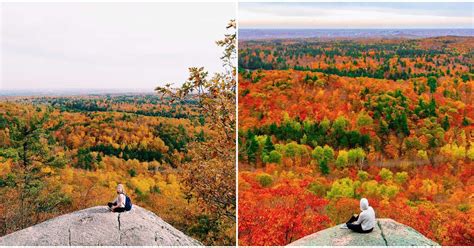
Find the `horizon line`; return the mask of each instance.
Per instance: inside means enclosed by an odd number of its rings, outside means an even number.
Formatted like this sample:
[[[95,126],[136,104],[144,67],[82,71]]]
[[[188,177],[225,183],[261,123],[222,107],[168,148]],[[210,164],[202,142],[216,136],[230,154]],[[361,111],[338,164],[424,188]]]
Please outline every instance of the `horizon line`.
[[[271,27],[246,27],[240,28],[239,26],[239,30],[250,29],[272,29],[276,30],[301,29],[311,29],[332,30],[361,30],[370,29],[377,30],[375,29],[382,30],[442,30],[463,29],[470,29],[474,30],[474,27],[469,27],[471,28],[465,27],[456,27],[436,28],[416,28],[418,27],[410,28],[405,27],[401,28],[378,28],[374,27],[354,28],[342,28],[344,27],[338,28],[330,28],[310,27],[291,27],[287,28]]]

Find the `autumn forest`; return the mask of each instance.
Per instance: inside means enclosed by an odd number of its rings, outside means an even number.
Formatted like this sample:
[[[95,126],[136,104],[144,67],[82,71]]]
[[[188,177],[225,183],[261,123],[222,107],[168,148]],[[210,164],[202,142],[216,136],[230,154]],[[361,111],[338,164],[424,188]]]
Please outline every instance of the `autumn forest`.
[[[239,41],[239,131],[238,135],[239,151],[239,245],[285,245],[308,234],[345,222],[348,216],[358,212],[358,200],[365,196],[376,210],[377,218],[390,218],[414,228],[427,237],[443,245],[474,245],[474,232],[470,225],[473,221],[474,146],[473,133],[473,39],[469,37],[440,37],[419,39],[394,38],[390,39],[290,39],[250,41]]]
[[[1,3],[0,82],[0,245],[192,245],[215,246],[358,245],[409,245],[474,246],[474,38],[472,2],[305,2],[242,2],[231,0],[217,3],[182,2],[104,3],[89,1],[79,3]]]
[[[5,96],[0,99],[0,237],[36,224],[60,215],[95,206],[104,206],[115,198],[117,184],[122,183],[133,203],[151,211],[176,228],[206,245],[232,245],[236,244],[235,136],[235,109],[236,69],[234,63],[236,42],[235,21],[230,21],[227,27],[229,31],[217,44],[223,51],[221,59],[224,72],[210,75],[203,67],[190,67],[188,80],[178,88],[168,84],[156,88],[154,93],[146,93],[83,94],[76,96]]]
[[[193,152],[192,144],[206,142],[213,133],[206,124],[206,119],[195,110],[196,102],[190,101],[185,104],[162,105],[159,96],[149,95],[103,96],[67,97],[42,97],[15,99],[1,102],[0,125],[1,189],[1,235],[26,227],[50,218],[59,214],[104,204],[114,198],[114,189],[117,183],[124,182],[129,195],[133,198],[134,202],[155,212],[165,220],[192,236],[211,243],[221,239],[231,243],[231,233],[219,232],[219,228],[233,228],[229,223],[219,223],[213,213],[203,209],[190,192],[185,189],[187,180],[191,180],[183,170],[186,163],[192,160]]]

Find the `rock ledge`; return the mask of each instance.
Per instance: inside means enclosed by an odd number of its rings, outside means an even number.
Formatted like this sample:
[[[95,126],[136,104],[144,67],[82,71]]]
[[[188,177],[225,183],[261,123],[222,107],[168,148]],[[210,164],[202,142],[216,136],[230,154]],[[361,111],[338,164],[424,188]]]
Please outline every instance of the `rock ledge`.
[[[340,225],[320,231],[302,238],[289,244],[289,246],[438,246],[440,245],[424,236],[412,228],[397,222],[391,219],[377,219],[377,225],[371,233],[365,234],[356,233],[346,229],[341,229]]]
[[[169,224],[153,213],[138,206],[134,205],[131,211],[123,213],[112,213],[104,206],[98,206],[63,215],[13,233],[0,238],[0,246],[10,245],[33,246],[84,246],[97,245],[120,246],[128,245],[137,246],[158,246],[162,245],[173,246],[181,245],[192,246],[201,245],[201,243],[189,237]]]

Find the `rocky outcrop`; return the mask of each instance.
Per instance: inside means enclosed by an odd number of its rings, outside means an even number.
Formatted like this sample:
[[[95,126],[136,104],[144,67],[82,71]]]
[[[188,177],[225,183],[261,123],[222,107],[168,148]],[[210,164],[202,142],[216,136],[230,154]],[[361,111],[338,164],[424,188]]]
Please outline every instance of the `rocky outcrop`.
[[[172,246],[177,246],[181,245],[192,246],[201,245],[198,241],[189,237],[164,221],[159,217],[153,213],[135,205],[131,211],[123,213],[112,213],[104,206],[94,207],[63,215],[44,222],[10,234],[0,238],[0,246],[8,245],[35,246],[39,245],[46,246],[80,246],[99,245],[122,246],[128,245],[139,246],[163,245]]]
[[[412,228],[397,222],[391,219],[377,219],[377,225],[371,233],[365,234],[356,233],[347,229],[341,229],[340,225],[320,231],[302,238],[288,245],[292,246],[414,246],[438,246],[438,244],[427,238]]]

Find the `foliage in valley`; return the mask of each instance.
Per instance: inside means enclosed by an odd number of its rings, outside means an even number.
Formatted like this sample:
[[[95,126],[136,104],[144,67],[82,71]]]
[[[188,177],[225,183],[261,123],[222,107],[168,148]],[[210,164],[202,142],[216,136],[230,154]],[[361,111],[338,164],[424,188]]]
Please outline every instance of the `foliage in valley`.
[[[387,217],[411,226],[429,238],[444,245],[474,245],[474,233],[469,223],[473,222],[474,144],[473,136],[474,119],[472,91],[474,86],[472,66],[474,39],[465,37],[442,37],[414,40],[401,39],[387,40],[282,40],[241,42],[239,49],[239,245],[284,245],[309,234],[346,221],[350,215],[359,211],[358,199],[366,196],[380,218]]]

